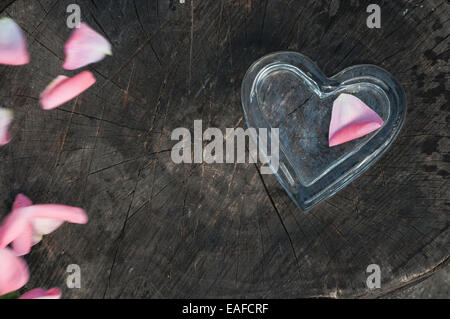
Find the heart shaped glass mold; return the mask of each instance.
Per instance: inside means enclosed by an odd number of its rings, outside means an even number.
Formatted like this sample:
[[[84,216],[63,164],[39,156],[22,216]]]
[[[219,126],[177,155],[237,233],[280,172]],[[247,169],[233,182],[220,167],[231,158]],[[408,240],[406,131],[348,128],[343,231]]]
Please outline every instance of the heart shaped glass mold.
[[[407,106],[404,91],[395,78],[382,68],[372,65],[358,65],[349,67],[328,79],[310,59],[296,52],[278,52],[266,56],[255,62],[246,73],[242,84],[241,99],[248,127],[259,129],[279,128],[279,164],[277,168],[270,164],[272,170],[293,201],[303,210],[307,210],[333,195],[371,166],[389,147],[397,136],[405,120]],[[365,136],[337,146],[329,147],[328,138],[333,102],[342,93],[352,94],[364,102],[383,119],[384,125],[379,129]],[[272,149],[270,136],[268,140],[268,149]]]

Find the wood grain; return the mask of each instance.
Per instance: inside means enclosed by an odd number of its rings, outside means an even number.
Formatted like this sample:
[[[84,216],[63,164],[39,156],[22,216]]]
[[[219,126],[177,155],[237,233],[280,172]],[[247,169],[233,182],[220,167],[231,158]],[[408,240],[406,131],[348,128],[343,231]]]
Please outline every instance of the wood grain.
[[[378,297],[416,283],[449,264],[450,160],[449,67],[450,6],[448,1],[378,1],[382,9],[382,28],[368,30],[366,23],[368,1],[187,0],[183,5],[177,1],[111,0],[18,0],[1,2],[0,15],[13,17],[26,32],[32,61],[25,67],[0,66],[0,94],[3,106],[15,111],[11,143],[0,150],[0,188],[3,198],[0,202],[0,216],[6,216],[17,193],[23,192],[39,203],[55,202],[84,207],[91,218],[87,226],[65,225],[38,245],[26,259],[30,266],[31,280],[27,288],[61,286],[65,298],[329,297]],[[365,63],[380,65],[390,71],[405,88],[409,107],[406,125],[392,148],[366,173],[336,195],[308,213],[302,213],[291,201],[273,176],[260,175],[258,166],[251,164],[175,165],[170,158],[172,130],[178,127],[193,128],[193,120],[202,119],[205,127],[245,127],[240,101],[240,82],[249,65],[261,56],[279,50],[294,50],[309,56],[330,76],[351,65]],[[78,2],[82,11],[82,19],[111,41],[115,55],[89,67],[98,80],[96,85],[78,98],[53,111],[43,111],[38,104],[39,93],[58,74],[76,74],[62,70],[64,44],[71,31],[66,26],[66,5]],[[382,271],[382,289],[369,290],[366,286],[366,266],[379,263]],[[77,263],[82,269],[82,289],[65,288],[66,266]]]

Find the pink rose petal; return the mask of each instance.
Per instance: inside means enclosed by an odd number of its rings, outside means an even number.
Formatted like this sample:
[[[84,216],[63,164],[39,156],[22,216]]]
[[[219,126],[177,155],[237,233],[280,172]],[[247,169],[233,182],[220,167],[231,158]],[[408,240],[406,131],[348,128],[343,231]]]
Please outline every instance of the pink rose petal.
[[[20,208],[30,206],[32,205],[32,201],[26,196],[23,194],[18,194],[15,199],[12,209],[14,210]]]
[[[25,255],[29,253],[32,246],[37,243],[33,238],[33,226],[29,223],[27,223],[27,224],[23,229],[12,242],[12,247],[14,251],[14,252],[17,256],[21,256]]]
[[[41,239],[43,235],[46,235],[51,233],[61,226],[64,222],[63,220],[52,219],[48,218],[34,218],[32,222],[33,228],[33,233],[39,235],[39,237],[34,236],[33,241],[34,243],[38,243]]]
[[[2,146],[8,143],[11,139],[8,131],[10,123],[12,122],[13,116],[13,112],[10,110],[2,108],[0,108],[0,146]]]
[[[70,78],[69,77],[62,75],[60,75],[50,82],[41,94],[41,96],[43,96],[47,95],[58,85],[62,83],[66,80]]]
[[[15,253],[19,256],[24,255],[28,253],[33,241],[32,239],[33,235],[33,227],[31,223],[27,223],[23,228],[18,228],[18,233],[17,238],[13,241],[12,245]],[[31,200],[26,196],[22,194],[18,194],[13,204],[13,211],[20,208],[25,207],[33,205],[32,204]],[[23,214],[20,216],[24,216]]]
[[[45,204],[26,206],[21,206],[32,202],[24,195],[19,195],[13,205],[14,209],[5,219],[3,223],[0,227],[0,248],[4,248],[11,243],[17,255],[24,255],[28,253],[33,245],[41,241],[43,235],[47,235],[57,229],[63,222],[67,222],[80,224],[84,224],[89,220],[83,209],[63,205],[53,204]]]
[[[19,209],[9,214],[4,220],[2,225],[0,227],[0,249],[7,247],[11,243],[25,234],[32,226],[30,222],[29,217]],[[22,239],[20,239],[20,243],[18,244],[18,248],[17,255],[23,255],[29,252],[29,248],[32,246],[23,247],[21,244],[25,241]]]
[[[67,70],[72,70],[80,68],[89,64],[97,62],[103,59],[107,55],[112,55],[110,43],[102,36],[92,29],[85,23],[81,23],[80,27],[75,30],[65,45],[65,49],[66,59],[62,67]]]
[[[60,299],[62,294],[60,289],[56,288],[51,288],[53,289],[46,290],[39,288],[30,291],[22,295],[19,299]]]
[[[20,28],[12,19],[8,18],[0,18],[0,64],[15,65],[23,65],[29,63],[30,58],[27,50],[27,46],[25,36]]]
[[[29,279],[29,275],[28,268],[25,262],[14,254],[13,251],[8,248],[0,249],[0,296],[13,292],[19,289],[25,285]]]
[[[43,109],[48,110],[53,109],[69,101],[77,96],[86,90],[94,84],[96,80],[92,73],[88,71],[84,71],[71,78],[63,76],[58,77],[48,85],[46,89],[42,92],[40,101]]]
[[[63,205],[55,204],[40,204],[27,207],[19,209],[24,211],[28,214],[34,219],[39,218],[54,219],[55,220],[62,221],[79,224],[84,224],[88,222],[88,218],[84,210],[80,208]]]
[[[353,140],[368,134],[382,127],[384,123],[380,116],[362,101],[358,98],[349,94],[342,94],[334,101],[333,105],[332,114],[329,131],[329,146],[331,147]]]

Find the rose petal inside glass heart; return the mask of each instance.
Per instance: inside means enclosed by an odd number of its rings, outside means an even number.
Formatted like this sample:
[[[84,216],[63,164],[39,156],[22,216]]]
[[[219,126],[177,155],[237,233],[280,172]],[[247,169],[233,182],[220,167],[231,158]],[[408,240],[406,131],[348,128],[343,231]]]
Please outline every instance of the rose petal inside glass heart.
[[[374,132],[355,140],[330,148],[328,139],[329,127],[334,100],[342,93],[352,94],[368,105],[385,121],[389,116],[389,100],[381,89],[371,83],[359,83],[337,88],[330,93],[322,93],[319,87],[306,76],[287,69],[275,69],[259,81],[257,89],[257,96],[259,107],[267,122],[272,127],[278,127],[280,131],[280,144],[283,151],[291,163],[298,177],[298,182],[305,186],[309,186],[317,181],[330,170],[357,151],[371,139],[378,131]]]
[[[338,98],[333,103],[332,117],[331,118],[329,133],[329,146],[331,147],[342,144],[361,137],[370,133],[380,128],[384,124],[382,119],[367,105],[355,96],[348,94],[340,94]]]

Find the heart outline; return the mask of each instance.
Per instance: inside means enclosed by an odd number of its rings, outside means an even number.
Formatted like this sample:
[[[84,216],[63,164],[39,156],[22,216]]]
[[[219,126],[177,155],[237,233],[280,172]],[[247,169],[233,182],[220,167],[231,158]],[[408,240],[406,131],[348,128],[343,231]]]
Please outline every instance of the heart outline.
[[[312,90],[317,96],[333,94],[355,84],[369,84],[382,90],[389,100],[389,116],[383,127],[363,145],[346,155],[343,161],[332,167],[311,184],[307,186],[300,181],[298,171],[287,154],[287,146],[280,143],[279,161],[281,170],[277,171],[270,165],[281,185],[300,209],[307,211],[321,202],[331,197],[354,180],[375,163],[389,148],[397,137],[406,119],[407,106],[404,90],[395,78],[387,71],[377,66],[367,64],[351,66],[330,77],[326,76],[316,64],[307,57],[297,52],[281,51],[264,56],[252,64],[246,73],[242,82],[241,93],[241,100],[245,118],[248,127],[261,128],[271,128],[270,124],[263,120],[265,116],[259,107],[256,92],[257,83],[269,68],[276,65],[287,65],[299,71],[305,79],[313,82],[318,91]]]

